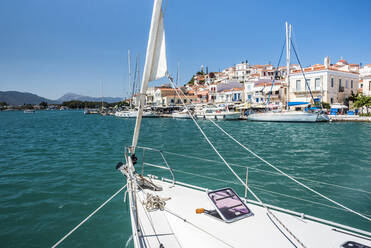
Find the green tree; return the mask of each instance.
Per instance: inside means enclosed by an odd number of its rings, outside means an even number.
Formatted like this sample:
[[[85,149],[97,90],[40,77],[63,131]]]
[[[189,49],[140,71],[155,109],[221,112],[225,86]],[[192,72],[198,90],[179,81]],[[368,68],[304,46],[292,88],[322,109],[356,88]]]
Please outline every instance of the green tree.
[[[360,96],[357,96],[355,100],[354,105],[357,108],[361,108],[361,112],[363,113],[364,106],[365,108],[366,106],[366,111],[368,114],[368,108],[371,107],[371,97],[366,96],[362,95],[358,95]]]
[[[326,102],[322,102],[322,107],[326,109],[330,109],[331,108],[330,104]]]
[[[43,101],[38,105],[41,106],[43,108],[47,108],[48,106],[47,102]]]

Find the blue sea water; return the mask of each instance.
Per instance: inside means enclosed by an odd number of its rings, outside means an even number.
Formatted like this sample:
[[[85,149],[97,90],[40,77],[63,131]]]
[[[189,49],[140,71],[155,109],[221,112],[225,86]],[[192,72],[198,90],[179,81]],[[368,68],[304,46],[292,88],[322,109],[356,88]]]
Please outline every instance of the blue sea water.
[[[80,111],[39,111],[32,115],[21,112],[0,112],[0,247],[50,247],[108,198],[125,183],[125,178],[115,170],[116,163],[123,160],[124,146],[130,144],[135,123],[135,119],[121,119],[107,116],[85,115]],[[291,175],[311,180],[300,180],[313,188],[348,207],[371,217],[371,123],[259,123],[243,121],[219,121],[221,126],[245,145],[270,162]],[[157,148],[167,151],[215,160],[211,162],[177,156],[169,153],[164,153],[171,167],[175,169],[175,179],[213,189],[230,186],[242,195],[243,189],[237,181],[208,145],[191,120],[155,119],[143,119],[139,145]],[[273,170],[234,143],[207,121],[199,121],[201,125],[217,148],[229,163],[249,167],[249,184],[259,197],[267,203],[323,218],[371,232],[371,223],[351,213],[340,210],[329,202],[311,193],[284,177],[262,171],[274,172]],[[124,247],[131,234],[130,219],[122,192],[62,243],[61,247]],[[148,163],[163,163],[158,153],[147,151],[144,157]],[[169,175],[156,169],[146,168],[145,172],[165,176]],[[234,166],[235,171],[244,179],[246,168]],[[199,177],[179,171],[230,181],[230,183]],[[143,152],[138,148],[137,152],[140,162]],[[330,184],[319,184],[312,181],[326,182]]]

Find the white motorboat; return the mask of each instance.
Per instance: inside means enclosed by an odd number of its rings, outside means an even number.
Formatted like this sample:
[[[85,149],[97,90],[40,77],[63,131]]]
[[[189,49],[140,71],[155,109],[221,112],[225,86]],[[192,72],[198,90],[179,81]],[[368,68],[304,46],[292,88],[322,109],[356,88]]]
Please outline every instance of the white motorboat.
[[[116,117],[127,118],[136,118],[138,115],[138,111],[136,110],[128,110],[126,111],[117,111],[115,114]],[[142,116],[145,117],[153,117],[157,116],[151,111],[146,111],[148,112],[143,112]]]
[[[24,110],[24,113],[30,114],[31,113],[35,113],[35,110],[33,109],[28,109]]]
[[[195,109],[195,114],[196,118],[201,119],[209,119],[224,120],[228,119],[230,120],[235,119],[239,119],[241,114],[239,113],[241,112],[228,111],[230,110],[226,107],[208,106],[202,106],[204,107],[199,107]]]
[[[145,100],[144,96],[149,82],[167,76],[172,84],[174,84],[167,71],[165,40],[163,25],[162,0],[155,0],[148,43],[137,118],[132,143],[125,151],[125,164],[119,162],[116,167],[126,178],[126,183],[132,229],[132,238],[135,248],[154,247],[180,247],[184,248],[193,247],[250,247],[254,248],[269,247],[306,247],[310,248],[327,247],[347,248],[352,247],[362,248],[371,246],[371,233],[315,217],[266,204],[260,198],[248,185],[247,180],[243,180],[223,157],[192,115],[189,115],[207,142],[224,164],[236,178],[238,183],[245,188],[244,198],[237,195],[230,185],[237,182],[222,180],[227,187],[222,189],[212,190],[181,182],[175,180],[174,171],[166,159],[163,151],[157,149],[137,146]],[[281,175],[286,177],[320,197],[329,201],[345,211],[350,212],[371,223],[371,218],[363,214],[351,209],[313,189],[284,172],[252,151],[233,137],[212,119],[208,120],[219,130],[242,148]],[[156,167],[170,173],[170,179],[157,177],[152,175],[144,176],[144,166]],[[163,160],[163,166],[144,162],[144,153],[148,150],[159,153]],[[136,156],[137,149],[143,149],[143,155],[140,162]],[[140,171],[134,167],[136,163],[141,164]],[[190,175],[203,177],[199,174],[186,172]],[[248,199],[247,192],[257,200]],[[190,154],[186,155],[187,159],[191,158]],[[125,188],[123,186],[115,195]],[[184,103],[185,109],[189,110]]]
[[[255,113],[248,115],[247,119],[253,121],[259,121],[278,122],[314,122],[318,121],[319,113],[312,113],[301,111],[283,111],[281,112],[271,112]]]
[[[187,110],[188,109],[183,109],[185,110],[174,112],[172,114],[172,118],[181,119],[189,119],[191,118]]]

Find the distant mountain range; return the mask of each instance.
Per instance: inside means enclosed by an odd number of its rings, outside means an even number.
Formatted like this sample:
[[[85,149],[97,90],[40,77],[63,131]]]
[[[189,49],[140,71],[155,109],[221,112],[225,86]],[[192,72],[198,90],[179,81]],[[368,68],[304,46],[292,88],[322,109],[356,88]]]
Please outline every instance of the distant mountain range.
[[[26,92],[10,91],[0,91],[0,102],[5,102],[8,104],[12,105],[35,104],[40,104],[43,100],[49,104],[59,104],[68,101],[76,100],[81,101],[87,101],[98,102],[102,100],[100,97],[92,97],[79,95],[71,93],[68,93],[59,98],[60,99],[53,100],[38,96],[38,95]],[[122,98],[116,97],[104,97],[103,100],[109,103],[118,102],[122,100]]]
[[[80,95],[72,93],[67,93],[55,101],[57,101],[61,103],[66,101],[70,101],[74,100],[83,101],[100,102],[102,99],[101,97],[92,97]],[[105,102],[111,103],[118,102],[122,100],[122,98],[116,97],[103,97],[103,100]]]

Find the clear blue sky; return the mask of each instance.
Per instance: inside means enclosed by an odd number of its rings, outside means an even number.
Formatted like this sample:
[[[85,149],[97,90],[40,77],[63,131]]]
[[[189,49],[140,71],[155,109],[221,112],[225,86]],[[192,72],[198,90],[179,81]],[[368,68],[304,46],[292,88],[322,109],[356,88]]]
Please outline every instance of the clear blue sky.
[[[148,0],[3,0],[0,3],[0,90],[14,90],[32,92],[48,98],[55,99],[68,92],[94,96],[100,95],[100,85],[103,80],[105,96],[121,96],[128,91],[127,74],[127,50],[131,49],[132,55],[139,54],[143,65],[153,1]],[[246,59],[252,64],[276,63],[284,40],[284,23],[287,19],[294,27],[295,40],[300,57],[304,65],[323,63],[324,56],[330,56],[332,63],[342,57],[352,63],[371,63],[371,0],[343,1],[277,1],[273,0],[259,1],[244,0],[224,1],[169,0],[165,18],[165,24],[169,70],[174,76],[176,72],[177,62],[181,61],[181,81],[186,82],[195,71],[199,70],[201,64],[208,65],[210,71],[217,71]]]

